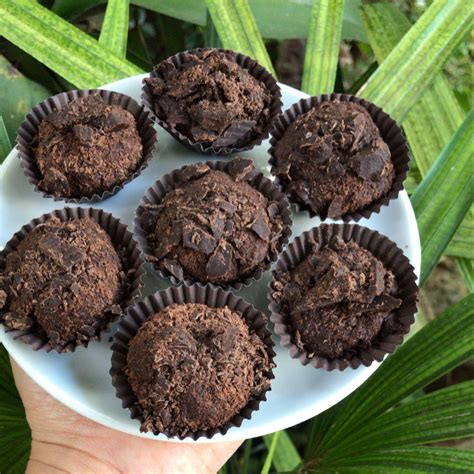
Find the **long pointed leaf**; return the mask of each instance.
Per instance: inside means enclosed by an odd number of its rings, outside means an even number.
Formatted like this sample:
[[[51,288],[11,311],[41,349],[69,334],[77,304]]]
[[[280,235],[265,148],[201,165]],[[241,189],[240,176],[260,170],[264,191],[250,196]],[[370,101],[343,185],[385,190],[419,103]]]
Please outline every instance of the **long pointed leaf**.
[[[471,259],[462,258],[458,258],[456,261],[458,268],[463,276],[463,277],[470,292],[473,293],[474,291],[474,261]]]
[[[469,31],[472,14],[472,10],[469,3],[464,0],[435,0],[383,62],[361,91],[361,96],[373,102],[382,107],[396,119],[402,120],[420,95],[424,92],[456,46]]]
[[[309,30],[304,63],[304,69],[302,81],[302,90],[311,95],[318,95],[326,93],[332,93],[334,90],[339,54],[339,46],[341,38],[342,24],[345,0],[314,0],[311,12]]]
[[[415,334],[401,346],[382,365],[360,388],[349,397],[339,413],[335,423],[321,443],[321,450],[326,451],[336,446],[357,426],[361,426],[368,421],[381,414],[412,393],[428,384],[466,360],[474,354],[474,295],[469,295],[456,305],[451,307]]]
[[[108,0],[106,11],[99,38],[99,43],[111,51],[119,57],[125,58],[126,54],[129,22],[129,0]]]
[[[3,119],[3,118],[0,114],[0,165],[12,149],[11,144]]]
[[[274,69],[267,52],[251,11],[247,0],[206,0],[212,20],[224,47],[230,49],[243,53],[255,59],[270,72],[275,75]]]
[[[377,473],[398,473],[403,474],[428,473],[426,472],[445,474],[463,473],[472,472],[472,467],[474,464],[474,452],[470,451],[450,448],[428,447],[412,447],[409,448],[381,451],[356,456],[333,464],[325,465],[323,464],[321,472],[328,473],[338,472]]]
[[[444,251],[472,203],[472,190],[474,183],[471,167],[472,153],[472,138],[474,134],[474,111],[471,111],[457,132],[438,158],[411,198],[417,219],[422,246],[422,264],[420,280],[420,284],[423,284]]]
[[[290,437],[286,431],[281,431],[276,443],[272,461],[276,471],[280,473],[285,472],[291,472],[295,470],[302,460]],[[270,449],[273,441],[274,440],[273,435],[265,435],[263,438],[268,450]]]
[[[268,445],[268,452],[263,466],[261,472],[261,474],[269,474],[271,466],[273,462],[273,458],[281,432],[279,431],[269,435],[270,439]]]
[[[0,34],[56,72],[61,76],[79,88],[93,88],[121,78],[142,73],[141,69],[129,62],[112,54],[95,40],[36,2],[31,0],[1,0],[0,5]]]

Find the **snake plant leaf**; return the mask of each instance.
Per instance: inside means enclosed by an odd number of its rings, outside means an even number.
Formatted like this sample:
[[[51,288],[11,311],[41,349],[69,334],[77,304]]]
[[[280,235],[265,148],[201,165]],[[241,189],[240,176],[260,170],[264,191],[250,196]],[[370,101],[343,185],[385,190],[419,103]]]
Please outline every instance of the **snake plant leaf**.
[[[446,250],[446,254],[453,256],[466,258],[472,260],[474,259],[474,209],[472,204],[467,214],[464,218],[460,226],[450,242],[448,247]]]
[[[108,0],[107,6],[99,38],[99,43],[111,51],[119,57],[125,58],[126,54],[129,23],[129,0]]]
[[[422,265],[420,279],[420,284],[423,284],[441,256],[472,203],[473,196],[472,191],[474,183],[474,178],[471,167],[472,163],[472,138],[474,134],[474,109],[466,118],[460,128],[442,152],[411,198],[412,204],[416,214],[422,247]]]
[[[112,54],[91,37],[73,26],[49,10],[33,0],[1,0],[0,5],[0,34],[43,63],[64,78],[79,88],[94,88],[121,78],[142,73],[142,70],[124,59]]]
[[[344,8],[345,0],[314,0],[309,22],[309,30],[304,62],[304,66],[302,82],[302,90],[313,96],[333,92],[336,78]]]
[[[474,291],[474,261],[471,259],[461,258],[457,258],[456,263],[461,274],[462,274],[470,292],[473,293]]]
[[[0,472],[12,474],[24,473],[30,452],[31,436],[29,427],[26,421],[24,410],[21,400],[15,386],[9,361],[8,354],[0,343],[0,455]]]
[[[287,432],[285,431],[280,431],[275,442],[275,436],[277,433],[270,435],[266,435],[263,437],[266,447],[270,450],[274,442],[275,446],[273,453],[271,461],[274,467],[276,472],[293,472],[302,461],[300,456]]]
[[[279,40],[308,37],[308,20],[312,6],[312,0],[250,0],[249,4],[259,29],[263,37]],[[132,4],[175,18],[202,26],[206,26],[206,5],[205,0],[131,0]],[[351,0],[346,2],[342,30],[343,39],[367,42],[360,15],[361,0]],[[56,0],[53,5],[53,11],[65,18],[71,20],[76,18],[95,6],[106,3],[106,0]]]
[[[0,115],[0,165],[11,150],[11,143],[4,123],[3,116]]]
[[[333,473],[342,472],[366,474],[370,473],[411,474],[439,473],[444,474],[448,472],[451,474],[472,472],[472,467],[474,463],[474,452],[460,449],[436,447],[408,447],[390,450],[376,451],[344,459],[327,465],[323,464],[318,472]]]
[[[464,0],[435,0],[390,53],[361,90],[360,95],[382,107],[397,120],[401,121],[409,111],[413,105],[430,84],[456,46],[469,32],[473,12],[469,3]]]
[[[267,51],[254,19],[247,0],[206,0],[212,20],[224,48],[233,50],[247,55],[255,59],[264,67],[275,76],[275,72]]]
[[[338,413],[333,425],[321,441],[318,450],[328,451],[335,448],[358,427],[379,416],[411,394],[427,385],[474,355],[472,335],[474,331],[474,295],[471,294],[447,310],[421,329],[397,349],[395,353],[387,358],[379,369],[355,392],[347,399]]]
[[[474,435],[474,381],[469,381],[443,389],[409,402],[403,404],[363,424],[360,429],[356,429],[340,442],[335,450],[328,453],[327,459],[334,457],[340,459],[357,455],[371,451],[398,448],[419,444],[425,444],[469,437]]]

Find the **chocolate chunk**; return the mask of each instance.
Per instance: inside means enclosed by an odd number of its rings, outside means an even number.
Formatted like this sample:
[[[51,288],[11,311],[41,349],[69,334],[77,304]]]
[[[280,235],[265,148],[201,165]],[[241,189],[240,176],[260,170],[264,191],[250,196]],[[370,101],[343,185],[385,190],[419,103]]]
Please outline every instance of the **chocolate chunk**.
[[[144,231],[149,233],[154,231],[156,223],[157,217],[153,212],[148,211],[141,213],[140,220],[140,224]]]
[[[271,229],[269,226],[262,217],[260,214],[249,226],[251,230],[255,232],[262,240],[267,241],[268,241],[271,234]]]
[[[244,144],[250,141],[252,134],[256,124],[256,121],[252,120],[250,121],[245,121],[235,122],[231,123],[229,127],[224,131],[222,135],[213,142],[213,146],[220,147],[239,146],[240,143]]]
[[[323,218],[328,216],[336,220],[346,214],[361,210],[388,193],[392,186],[395,174],[388,147],[381,137],[380,132],[366,109],[358,104],[336,100],[332,100],[315,106],[307,112],[298,116],[288,127],[281,138],[274,146],[274,163],[271,173],[278,177],[283,189],[290,194],[293,200],[304,208]]]
[[[183,230],[182,234],[183,240],[183,247],[188,248],[198,251],[207,255],[211,254],[214,250],[217,244],[217,243],[213,236],[204,231],[199,227],[191,222],[186,222],[188,223],[183,224]]]
[[[143,414],[142,431],[165,431],[173,435],[183,436],[201,430],[225,427],[248,403],[252,395],[260,398],[269,387],[268,373],[272,367],[265,344],[257,335],[251,332],[241,314],[226,307],[212,308],[202,304],[173,304],[147,318],[129,344],[126,372],[130,384],[137,399],[137,405]]]
[[[249,175],[255,171],[255,167],[253,161],[248,159],[242,158],[236,158],[230,162],[228,168],[228,173],[237,180],[243,180],[247,179]]]
[[[211,280],[223,278],[232,270],[232,262],[233,254],[232,247],[227,243],[223,241],[220,241],[214,252],[210,257],[208,261],[206,266],[206,270],[207,274]]]
[[[181,280],[183,279],[183,268],[178,263],[168,259],[163,259],[162,262],[163,267],[172,275],[178,279]]]
[[[210,167],[204,163],[198,163],[196,164],[187,166],[180,170],[179,176],[181,181],[187,181],[198,178],[210,171]]]
[[[92,128],[87,125],[77,124],[72,127],[73,134],[77,139],[81,145],[86,146],[92,146],[93,136],[94,132]]]

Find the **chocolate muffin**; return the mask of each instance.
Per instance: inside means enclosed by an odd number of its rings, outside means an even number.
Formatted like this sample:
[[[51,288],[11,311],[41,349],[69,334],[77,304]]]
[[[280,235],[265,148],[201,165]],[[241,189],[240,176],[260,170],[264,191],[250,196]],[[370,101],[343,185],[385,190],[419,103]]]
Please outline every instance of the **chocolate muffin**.
[[[129,344],[126,373],[143,415],[141,431],[165,432],[170,436],[185,436],[191,432],[225,427],[247,404],[251,396],[263,393],[271,386],[267,374],[272,367],[263,342],[257,335],[250,331],[241,314],[226,307],[212,308],[202,304],[189,303],[185,304],[174,304],[155,314],[145,321]]]
[[[63,346],[71,342],[79,344],[96,336],[107,324],[114,314],[121,314],[120,302],[123,293],[124,277],[121,261],[113,246],[110,238],[102,228],[91,218],[77,219],[64,222],[54,216],[45,222],[34,227],[19,244],[17,248],[6,256],[5,268],[0,272],[0,307],[3,311],[2,321],[7,328],[34,332],[40,334],[54,346]]]
[[[142,144],[134,116],[128,111],[117,105],[107,105],[99,94],[92,94],[71,101],[64,107],[53,112],[42,121],[38,128],[38,144],[35,154],[36,162],[42,177],[38,185],[40,189],[57,197],[68,198],[90,197],[111,190],[125,181],[138,169],[142,161]]]
[[[146,204],[139,209],[139,220],[141,228],[148,233],[146,238],[153,252],[149,257],[157,269],[180,280],[188,278],[204,283],[232,284],[263,270],[277,253],[287,229],[280,211],[278,202],[272,201],[249,182],[257,173],[251,160],[236,158],[228,163],[225,171],[214,169],[204,163],[184,167],[178,174],[176,187],[167,193],[158,205]]]
[[[280,305],[280,312],[286,319],[290,327],[293,344],[310,359],[315,356],[331,359],[349,359],[354,355],[371,347],[375,337],[381,334],[396,332],[397,323],[391,316],[393,311],[401,305],[402,301],[397,297],[398,287],[394,274],[389,270],[371,253],[354,242],[345,242],[339,237],[333,237],[329,243],[319,248],[315,242],[305,258],[296,267],[289,271],[277,271],[273,285],[272,299]]]
[[[379,130],[366,109],[360,105],[352,102],[334,100],[323,102],[298,117],[288,127],[279,141],[274,145],[272,174],[277,176],[282,186],[294,201],[313,214],[326,218],[338,219],[345,214],[360,210],[386,195],[392,186],[395,176],[389,147],[382,138]]]
[[[144,81],[151,95],[155,114],[173,130],[180,133],[195,143],[201,143],[204,148],[242,147],[266,132],[270,126],[272,95],[265,83],[251,75],[251,73],[236,62],[236,54],[215,49],[202,49],[182,54],[182,61],[180,65],[176,65],[171,58],[162,62],[155,67],[153,75]]]

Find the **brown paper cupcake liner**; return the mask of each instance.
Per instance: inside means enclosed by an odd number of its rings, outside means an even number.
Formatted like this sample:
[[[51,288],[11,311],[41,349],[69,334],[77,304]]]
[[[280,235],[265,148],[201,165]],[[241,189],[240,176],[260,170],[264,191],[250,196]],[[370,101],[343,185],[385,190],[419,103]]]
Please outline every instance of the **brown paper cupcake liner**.
[[[152,119],[148,112],[129,96],[116,92],[105,90],[74,90],[58,94],[45,100],[31,110],[21,124],[17,133],[17,145],[21,165],[28,180],[34,187],[35,191],[40,192],[45,198],[52,198],[56,201],[62,200],[66,202],[79,204],[97,202],[109,198],[118,192],[128,183],[137,178],[147,166],[154,152],[157,140],[157,133]],[[141,164],[131,176],[120,184],[100,194],[78,198],[56,196],[43,190],[39,186],[42,176],[36,162],[35,149],[38,143],[38,127],[45,118],[54,111],[64,107],[72,100],[90,95],[97,92],[108,105],[118,105],[131,113],[135,118],[139,134],[141,138],[143,148]]]
[[[43,215],[31,221],[14,234],[0,253],[0,274],[5,268],[7,255],[16,249],[21,242],[33,228],[53,217],[65,221],[85,218],[89,217],[96,221],[106,232],[110,237],[114,247],[121,258],[126,278],[126,286],[121,305],[121,311],[125,312],[132,303],[141,295],[142,277],[144,273],[143,260],[137,244],[127,226],[111,214],[99,209],[87,208],[70,208],[66,207]],[[112,323],[119,315],[112,312],[104,313],[105,317],[98,322],[95,335],[88,339],[71,342],[65,345],[52,344],[44,333],[32,330],[17,330],[6,328],[6,331],[16,339],[30,345],[34,351],[42,349],[49,353],[52,349],[58,353],[73,352],[80,346],[87,347],[90,340],[100,340],[102,333],[108,331]],[[0,310],[0,323],[3,315],[9,311],[4,308]]]
[[[391,154],[391,159],[394,167],[395,175],[392,186],[388,193],[364,208],[345,214],[339,218],[345,222],[358,221],[362,218],[368,218],[373,213],[379,213],[382,206],[388,205],[390,201],[397,198],[399,193],[403,188],[403,183],[408,173],[410,159],[408,145],[401,129],[393,119],[385,112],[374,104],[356,96],[334,93],[302,99],[294,104],[276,119],[270,133],[271,135],[269,152],[271,156],[269,163],[272,167],[272,174],[274,169],[275,161],[274,153],[276,144],[283,136],[289,125],[302,115],[321,103],[336,100],[357,103],[368,111],[379,130],[383,139],[389,147]],[[290,202],[295,205],[297,212],[304,211],[308,213],[311,218],[318,215],[310,208],[296,201],[289,195]],[[276,176],[275,182],[284,192],[285,186]],[[325,220],[318,216],[323,221]]]
[[[121,319],[112,346],[112,356],[110,373],[112,377],[112,383],[116,390],[116,395],[122,402],[122,407],[130,410],[132,419],[143,421],[142,411],[138,404],[136,397],[125,373],[129,343],[137,333],[141,325],[152,315],[172,304],[199,303],[214,308],[227,306],[230,310],[239,312],[243,317],[252,331],[258,335],[265,344],[270,363],[274,368],[273,358],[275,354],[273,349],[274,345],[270,332],[267,328],[267,317],[241,298],[228,291],[207,285],[181,285],[156,292],[132,306]],[[212,438],[216,433],[224,434],[233,426],[240,427],[244,419],[250,419],[253,412],[259,409],[260,402],[266,401],[266,393],[271,387],[265,392],[251,397],[246,406],[223,427],[193,432],[183,436],[175,436],[181,439],[190,438],[195,440],[201,437]],[[162,433],[169,438],[175,437],[171,432],[163,431]],[[266,375],[271,380],[275,378],[271,369]],[[161,434],[161,432],[153,431],[155,435]]]
[[[289,349],[291,358],[298,358],[303,365],[311,364],[314,368],[322,368],[329,371],[336,369],[343,370],[349,367],[356,370],[360,365],[369,366],[374,360],[381,362],[386,354],[393,353],[396,347],[402,343],[404,335],[408,334],[410,327],[414,322],[414,316],[417,310],[418,292],[414,270],[408,259],[393,241],[373,230],[354,224],[323,224],[301,234],[294,239],[280,256],[273,270],[273,278],[270,284],[268,296],[270,301],[271,320],[274,325],[275,333],[280,336],[280,345]],[[393,272],[399,287],[397,297],[402,300],[402,305],[392,312],[393,318],[399,325],[398,332],[376,336],[370,349],[360,351],[350,359],[341,358],[331,359],[319,356],[308,357],[307,352],[303,352],[294,344],[289,316],[282,314],[280,305],[272,298],[276,273],[290,271],[298,265],[308,254],[311,249],[312,244],[316,243],[322,246],[330,242],[334,236],[338,236],[345,241],[352,241],[370,252],[382,262],[385,267]]]
[[[227,284],[205,283],[212,286],[229,287],[237,291],[244,286],[249,286],[251,282],[259,280],[265,271],[269,269],[272,263],[276,261],[279,253],[288,242],[291,234],[292,219],[289,203],[284,194],[267,178],[261,172],[256,172],[248,182],[253,187],[262,193],[267,199],[277,202],[279,211],[285,226],[279,241],[277,251],[270,258],[266,265],[249,276],[232,283]],[[154,257],[153,249],[146,237],[148,233],[142,228],[140,216],[146,211],[145,206],[150,205],[154,206],[160,204],[166,194],[174,189],[180,184],[179,177],[186,165],[162,177],[149,188],[141,199],[135,214],[134,225],[134,234],[147,259],[153,261]],[[182,282],[188,285],[195,283],[201,283],[186,275],[180,280],[169,272],[159,269],[155,262],[152,262],[155,269],[161,278],[169,278],[174,285]],[[212,169],[227,172],[230,161],[208,161],[204,163]]]
[[[251,75],[259,81],[263,82],[272,95],[272,101],[270,105],[270,116],[262,134],[252,140],[244,146],[240,147],[220,147],[208,146],[203,142],[196,142],[167,124],[167,122],[159,118],[154,111],[153,96],[148,85],[144,82],[142,90],[142,102],[144,106],[152,115],[157,123],[171,134],[176,140],[194,151],[205,154],[214,155],[225,155],[249,150],[258,145],[267,138],[274,120],[281,112],[282,105],[280,88],[276,81],[270,73],[253,59],[240,53],[224,49],[214,48],[221,53],[228,53],[234,55],[236,63],[243,68],[248,70]],[[192,50],[184,51],[176,54],[165,60],[172,63],[177,69],[183,64],[187,62],[187,55],[196,53],[213,48],[198,48]],[[152,71],[149,77],[160,77],[156,71]]]

